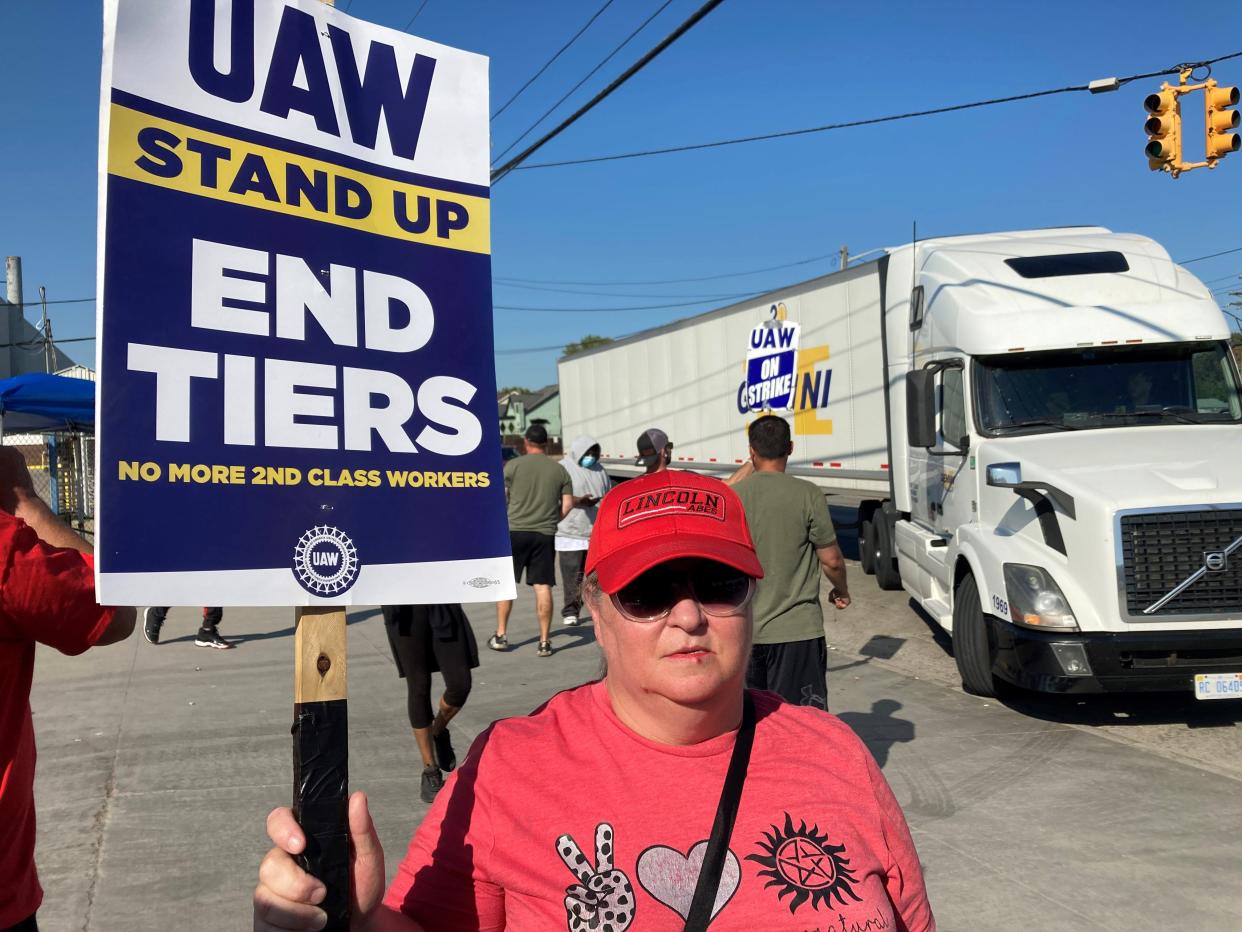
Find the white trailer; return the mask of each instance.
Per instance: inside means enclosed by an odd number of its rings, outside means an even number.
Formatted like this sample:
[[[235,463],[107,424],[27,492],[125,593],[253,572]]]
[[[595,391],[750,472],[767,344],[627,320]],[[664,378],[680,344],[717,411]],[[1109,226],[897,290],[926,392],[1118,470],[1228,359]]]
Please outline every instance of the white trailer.
[[[669,433],[676,467],[727,475],[748,457],[744,427],[760,412],[790,417],[795,439],[789,471],[829,489],[860,493],[861,562],[883,588],[905,588],[953,637],[958,668],[969,690],[991,695],[998,679],[1031,689],[1064,692],[1194,689],[1201,698],[1242,696],[1242,398],[1226,320],[1206,287],[1149,238],[1084,227],[930,239],[886,251],[880,259],[643,333],[559,362],[563,433],[595,435],[611,472],[631,472],[637,436],[650,426]]]

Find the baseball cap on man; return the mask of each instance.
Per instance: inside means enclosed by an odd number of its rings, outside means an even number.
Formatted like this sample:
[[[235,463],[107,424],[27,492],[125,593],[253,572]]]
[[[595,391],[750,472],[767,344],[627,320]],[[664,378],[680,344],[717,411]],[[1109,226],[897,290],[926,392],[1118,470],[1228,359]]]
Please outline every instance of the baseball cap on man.
[[[671,560],[688,557],[715,560],[756,578],[764,576],[745,518],[741,502],[735,492],[719,480],[685,471],[661,471],[625,482],[611,490],[601,501],[585,564],[585,573],[596,572],[602,591],[612,594],[652,567]]]
[[[642,433],[637,441],[638,456],[635,461],[635,465],[642,466],[652,465],[656,460],[659,454],[667,447],[671,447],[667,434],[658,428],[650,428]]]

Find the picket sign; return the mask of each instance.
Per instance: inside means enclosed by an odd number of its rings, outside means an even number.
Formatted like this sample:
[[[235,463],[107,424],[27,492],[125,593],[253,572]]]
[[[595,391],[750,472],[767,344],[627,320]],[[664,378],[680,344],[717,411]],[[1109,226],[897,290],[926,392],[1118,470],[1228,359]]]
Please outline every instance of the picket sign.
[[[328,884],[329,929],[347,928],[349,908],[346,606],[490,602],[515,597],[495,422],[490,243],[488,61],[485,57],[357,20],[317,0],[105,0],[100,113],[96,593],[103,605],[295,606],[294,810],[311,841],[302,863]],[[177,538],[150,534],[153,515],[186,530]]]

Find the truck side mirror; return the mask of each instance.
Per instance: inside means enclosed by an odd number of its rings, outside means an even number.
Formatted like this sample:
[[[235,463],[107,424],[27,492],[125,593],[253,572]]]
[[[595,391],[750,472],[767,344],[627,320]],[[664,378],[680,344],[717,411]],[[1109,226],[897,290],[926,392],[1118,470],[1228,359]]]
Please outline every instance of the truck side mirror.
[[[1013,488],[1022,483],[1021,464],[1016,462],[1006,462],[989,465],[986,469],[986,484],[991,487],[1006,488]]]
[[[937,438],[935,418],[935,379],[936,371],[931,368],[908,373],[906,384],[907,432],[908,442],[911,447],[930,448],[935,445]]]

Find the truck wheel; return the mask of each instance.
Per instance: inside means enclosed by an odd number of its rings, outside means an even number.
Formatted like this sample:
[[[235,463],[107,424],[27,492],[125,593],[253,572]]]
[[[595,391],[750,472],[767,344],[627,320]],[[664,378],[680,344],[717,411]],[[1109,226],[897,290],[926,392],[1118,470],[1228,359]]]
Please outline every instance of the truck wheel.
[[[876,512],[872,517],[874,545],[872,552],[876,579],[879,589],[893,591],[901,589],[901,581],[896,558],[892,527],[883,512]]]
[[[875,575],[875,523],[873,517],[869,515],[860,522],[859,533],[859,558],[862,571],[867,575]]]
[[[952,641],[955,661],[966,692],[983,697],[996,697],[996,685],[992,672],[992,654],[989,643],[987,622],[980,605],[977,586],[973,576],[968,574],[957,587],[953,610]]]

